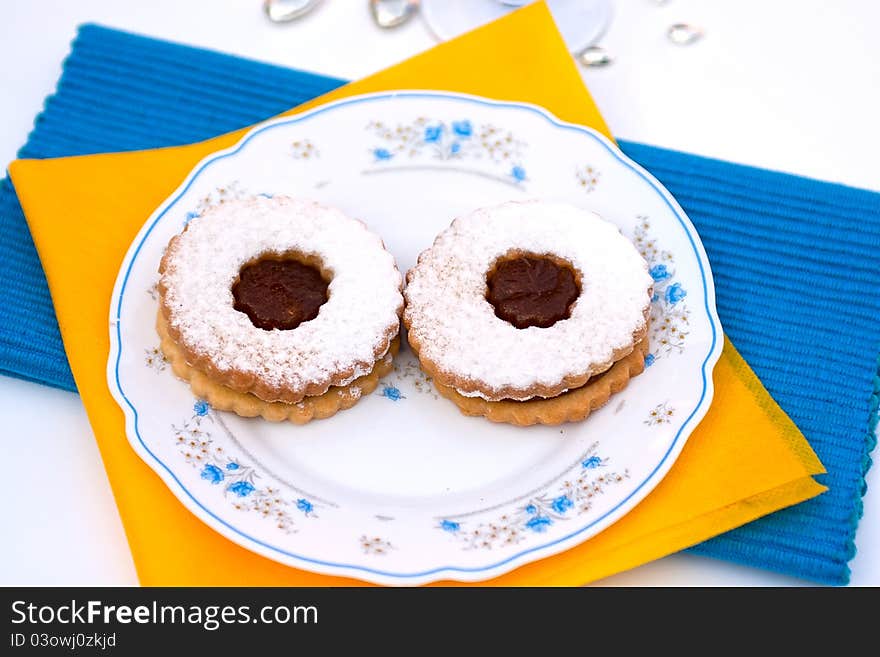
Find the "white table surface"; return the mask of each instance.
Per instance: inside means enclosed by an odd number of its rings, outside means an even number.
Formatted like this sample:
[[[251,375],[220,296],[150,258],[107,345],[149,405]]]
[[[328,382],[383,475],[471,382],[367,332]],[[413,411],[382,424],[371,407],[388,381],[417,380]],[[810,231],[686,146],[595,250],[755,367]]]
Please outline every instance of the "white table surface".
[[[615,20],[601,42],[617,59],[606,69],[583,70],[584,78],[615,134],[619,137],[879,190],[880,42],[876,35],[880,4],[858,0],[784,0],[670,1],[660,7],[655,0],[615,0]],[[0,161],[10,162],[26,137],[45,97],[52,92],[77,25],[89,21],[340,77],[357,79],[437,43],[420,18],[390,33],[372,26],[365,0],[330,0],[301,22],[280,26],[265,21],[258,0],[76,0],[4,0],[0,6]],[[132,585],[137,579],[113,497],[87,418],[78,395],[0,376],[0,402],[3,493],[0,498],[4,540],[0,542],[0,585]],[[603,580],[600,584],[636,586],[803,586],[810,582],[693,555],[677,554]],[[851,563],[853,586],[880,586],[880,471],[869,472],[864,514],[857,537],[858,553]],[[665,40],[665,27],[682,20],[705,27],[706,39],[690,47],[676,47]]]

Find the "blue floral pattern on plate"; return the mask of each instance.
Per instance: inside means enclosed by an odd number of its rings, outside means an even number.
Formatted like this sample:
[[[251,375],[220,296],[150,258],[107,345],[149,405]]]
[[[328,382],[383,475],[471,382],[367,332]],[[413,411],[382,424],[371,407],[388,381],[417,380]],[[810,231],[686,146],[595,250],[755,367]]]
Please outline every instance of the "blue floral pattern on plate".
[[[488,124],[480,124],[465,118],[449,121],[438,120],[421,117],[410,123],[392,125],[380,120],[370,121],[367,127],[380,142],[369,151],[374,166],[394,163],[398,166],[418,166],[430,162],[435,164],[444,163],[446,168],[477,172],[494,177],[500,181],[519,186],[528,180],[527,171],[523,161],[526,144],[514,136],[513,132]],[[467,169],[462,163],[468,163],[478,169]]]
[[[316,505],[313,501],[301,497],[293,500],[285,498],[278,487],[259,484],[260,475],[254,467],[227,453],[222,446],[215,445],[211,430],[215,420],[211,407],[205,400],[197,399],[192,406],[193,415],[179,426],[171,425],[179,454],[192,466],[198,469],[200,478],[208,484],[221,488],[232,506],[238,511],[254,513],[274,523],[277,528],[286,534],[298,531],[297,517],[317,518]],[[300,513],[296,516],[292,513],[293,508]]]
[[[648,263],[650,274],[654,282],[654,292],[651,305],[650,328],[650,353],[646,356],[645,365],[650,368],[658,359],[670,354],[679,354],[683,352],[689,331],[690,311],[686,302],[687,290],[683,283],[677,279],[674,254],[660,247],[656,239],[651,234],[650,220],[642,215],[638,220],[632,239],[634,244]]]
[[[387,399],[396,402],[406,398],[401,392],[399,388],[394,385],[387,383],[383,383],[381,389],[378,394]]]
[[[609,486],[617,485],[629,478],[629,471],[625,468],[618,472],[609,468],[609,460],[596,453],[599,448],[598,442],[592,445],[572,467],[554,480],[562,482],[550,485],[544,490],[531,496],[510,511],[506,511],[490,522],[481,522],[471,525],[466,518],[472,514],[449,516],[440,519],[436,527],[461,542],[465,550],[497,548],[520,543],[532,535],[545,533],[555,523],[564,522],[592,509],[594,498],[604,493]]]

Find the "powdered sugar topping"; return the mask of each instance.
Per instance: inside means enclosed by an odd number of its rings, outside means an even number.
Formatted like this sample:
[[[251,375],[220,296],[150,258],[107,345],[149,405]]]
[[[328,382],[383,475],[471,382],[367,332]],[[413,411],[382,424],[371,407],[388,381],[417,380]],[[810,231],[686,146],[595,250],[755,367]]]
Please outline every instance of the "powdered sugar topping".
[[[392,258],[379,237],[369,231],[362,222],[349,218],[339,210],[306,200],[277,196],[270,198],[258,197],[224,203],[192,221],[168,251],[160,286],[170,323],[190,352],[205,356],[218,370],[239,372],[254,377],[269,387],[294,391],[329,385],[343,385],[369,372],[397,331],[402,304],[401,277]],[[263,330],[254,326],[247,315],[234,309],[231,289],[243,265],[263,255],[293,253],[319,256],[325,269],[332,272],[327,302],[321,306],[317,317],[291,330]]]
[[[505,398],[524,399],[535,395],[525,392],[536,387],[557,387],[573,375],[602,372],[644,331],[652,281],[645,262],[631,242],[613,224],[588,211],[563,203],[531,201],[509,203],[476,211],[457,220],[440,235],[411,272],[406,292],[407,306],[405,313],[411,338],[420,347],[420,356],[463,385],[455,385],[463,395],[493,398],[484,391],[509,391]],[[486,275],[494,261],[513,250],[558,256],[570,262],[581,275],[581,292],[568,317],[547,328],[532,327],[520,329],[497,317],[486,297]]]

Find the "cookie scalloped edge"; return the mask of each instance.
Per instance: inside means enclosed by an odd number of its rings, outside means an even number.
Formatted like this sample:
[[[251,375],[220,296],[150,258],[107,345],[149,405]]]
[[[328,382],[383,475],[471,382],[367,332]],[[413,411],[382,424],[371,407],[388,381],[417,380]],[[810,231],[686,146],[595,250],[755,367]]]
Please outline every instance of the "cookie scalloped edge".
[[[550,399],[537,398],[525,401],[504,400],[500,401],[489,401],[479,397],[466,397],[450,387],[434,381],[435,386],[440,394],[454,403],[465,416],[483,416],[493,422],[526,427],[538,424],[551,425],[582,421],[594,411],[606,404],[613,395],[623,390],[632,378],[642,373],[645,368],[645,357],[649,350],[648,339],[644,337],[633,350],[610,368],[582,387],[570,390]]]
[[[226,370],[218,368],[209,356],[189,347],[171,321],[171,312],[165,301],[167,289],[164,283],[164,276],[180,235],[176,235],[170,240],[159,266],[160,279],[157,288],[159,295],[160,312],[165,318],[166,332],[181,351],[190,368],[205,375],[209,380],[233,391],[252,395],[269,403],[278,402],[292,405],[306,398],[319,396],[332,388],[345,386],[357,379],[360,372],[368,371],[378,363],[390,349],[392,342],[398,339],[404,306],[402,276],[398,288],[402,298],[395,312],[399,321],[389,325],[386,331],[378,340],[375,347],[372,362],[357,362],[348,369],[336,372],[333,376],[319,381],[311,381],[297,388],[270,385],[253,374],[234,369]],[[364,221],[354,220],[362,224],[366,228]],[[380,240],[382,248],[386,248],[384,242]]]
[[[187,362],[184,350],[176,343],[168,330],[167,320],[160,311],[157,315],[156,329],[161,339],[160,348],[176,376],[187,382],[195,395],[205,400],[216,410],[233,412],[242,417],[259,417],[272,422],[290,421],[295,424],[304,424],[314,419],[323,419],[354,406],[359,400],[375,391],[381,379],[393,370],[393,357],[397,355],[400,342],[395,336],[386,352],[376,363],[369,373],[357,378],[346,385],[332,387],[320,395],[305,397],[297,403],[269,402],[261,399],[252,394],[236,391],[213,380],[204,373],[194,368]]]

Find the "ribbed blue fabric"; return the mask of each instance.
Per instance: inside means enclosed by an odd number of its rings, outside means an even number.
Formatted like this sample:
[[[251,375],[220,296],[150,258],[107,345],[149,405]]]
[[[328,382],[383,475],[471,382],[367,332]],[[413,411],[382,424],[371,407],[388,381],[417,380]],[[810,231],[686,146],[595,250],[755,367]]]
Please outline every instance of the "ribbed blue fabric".
[[[622,150],[657,176],[685,208],[702,236],[715,275],[719,313],[726,332],[779,403],[796,422],[829,470],[821,479],[831,490],[813,500],[774,514],[692,548],[696,552],[831,584],[847,583],[855,536],[877,420],[880,295],[880,194],[621,141]],[[147,148],[193,142],[253,123],[337,87],[342,81],[125,33],[87,24],[79,31],[55,94],[48,99],[20,156],[45,157]],[[74,391],[44,276],[12,186],[5,180],[0,183],[0,259],[6,264],[8,290],[0,323],[0,372]]]

